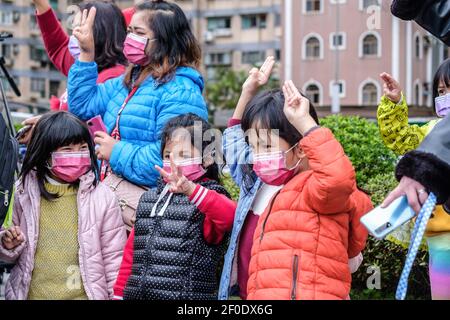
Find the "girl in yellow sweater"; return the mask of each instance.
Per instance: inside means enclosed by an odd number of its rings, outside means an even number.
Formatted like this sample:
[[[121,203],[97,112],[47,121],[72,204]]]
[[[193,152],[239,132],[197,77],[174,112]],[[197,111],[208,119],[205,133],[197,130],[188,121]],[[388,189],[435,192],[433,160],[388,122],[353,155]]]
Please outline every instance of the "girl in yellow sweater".
[[[381,135],[386,146],[400,156],[417,148],[423,140],[433,129],[438,122],[450,113],[450,59],[446,59],[439,67],[433,80],[433,94],[437,119],[431,121],[423,126],[409,124],[408,117],[408,108],[400,85],[393,77],[386,73],[380,74],[384,83],[384,95],[378,108],[377,116]],[[432,293],[433,299],[450,299],[450,212],[438,205],[428,224],[426,233],[430,258],[430,265],[429,269]]]

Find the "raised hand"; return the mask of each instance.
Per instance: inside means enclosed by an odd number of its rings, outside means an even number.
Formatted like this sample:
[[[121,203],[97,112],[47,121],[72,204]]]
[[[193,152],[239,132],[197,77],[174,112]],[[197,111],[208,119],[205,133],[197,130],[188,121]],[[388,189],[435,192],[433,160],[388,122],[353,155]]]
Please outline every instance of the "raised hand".
[[[19,226],[15,226],[7,229],[4,234],[1,240],[3,245],[7,250],[11,250],[15,248],[24,242],[26,240],[25,239],[24,235]]]
[[[275,64],[275,60],[273,56],[269,56],[261,67],[260,69],[254,68],[249,72],[249,76],[244,83],[242,87],[242,92],[234,113],[233,115],[233,119],[241,120],[243,116],[245,109],[247,105],[253,98],[256,95],[259,88],[267,83],[269,79]]]
[[[290,80],[285,82],[283,86],[283,92],[285,99],[284,112],[288,120],[302,135],[318,124],[315,121],[310,115],[310,103],[307,98],[302,96],[292,81]]]
[[[249,71],[249,76],[243,85],[243,90],[248,92],[255,93],[260,87],[266,85],[271,75],[273,68],[275,64],[275,59],[273,56],[269,56],[262,65],[260,69],[254,68]]]
[[[85,9],[84,11],[83,9],[80,25],[76,27],[73,31],[73,35],[77,38],[81,51],[79,60],[87,62],[94,61],[95,55],[94,29],[94,25],[96,13],[96,8],[92,7],[89,11]]]
[[[188,196],[192,195],[195,190],[196,186],[193,182],[189,180],[183,175],[181,170],[175,163],[173,158],[173,154],[170,154],[170,158],[171,172],[169,173],[159,166],[155,166],[155,167],[161,175],[170,186],[170,192],[180,194],[184,194]]]
[[[402,89],[400,85],[390,74],[386,73],[382,73],[380,76],[384,83],[384,93],[388,98],[390,100],[394,103],[399,103],[402,97]]]
[[[50,4],[48,0],[32,0],[32,1],[36,8],[38,14],[42,14],[49,10],[51,8]]]

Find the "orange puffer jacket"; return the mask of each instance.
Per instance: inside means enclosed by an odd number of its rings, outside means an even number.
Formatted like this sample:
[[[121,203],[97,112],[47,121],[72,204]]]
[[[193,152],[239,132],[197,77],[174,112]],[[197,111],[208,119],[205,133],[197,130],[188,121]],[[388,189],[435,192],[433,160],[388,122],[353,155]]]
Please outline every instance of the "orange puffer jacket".
[[[303,138],[300,144],[308,158],[310,169],[297,175],[276,195],[260,219],[254,237],[249,273],[248,300],[286,300],[290,299],[313,300],[347,299],[351,286],[351,276],[348,264],[349,258],[355,257],[364,249],[368,233],[360,221],[360,217],[373,208],[369,197],[357,188],[354,170],[350,161],[344,153],[343,149],[329,129],[318,128]]]

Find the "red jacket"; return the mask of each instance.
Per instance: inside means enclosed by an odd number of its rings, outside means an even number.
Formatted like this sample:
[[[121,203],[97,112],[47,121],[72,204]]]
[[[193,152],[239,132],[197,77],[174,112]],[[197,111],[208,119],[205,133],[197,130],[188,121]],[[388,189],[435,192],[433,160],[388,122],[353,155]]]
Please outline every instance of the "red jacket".
[[[68,76],[69,71],[75,60],[71,55],[68,48],[69,37],[62,27],[53,10],[51,9],[40,15],[36,14],[37,21],[41,31],[44,44],[48,55],[51,61],[60,72],[66,76]],[[121,75],[125,72],[125,66],[121,65],[117,65],[113,67],[106,69],[99,73],[97,83],[102,83],[110,79],[115,78]],[[50,101],[50,110],[68,110],[67,103],[67,92],[59,99],[53,96]]]
[[[255,232],[249,271],[248,292],[248,300],[300,299],[305,300],[347,299],[351,285],[351,277],[348,261],[358,255],[365,247],[367,231],[359,221],[360,217],[372,209],[371,199],[357,188],[354,169],[341,146],[329,129],[318,128],[302,139],[300,145],[308,157],[310,169],[295,176],[274,198],[265,212],[260,218]]]
[[[234,219],[236,208],[236,202],[212,190],[209,190],[197,184],[196,189],[189,199],[205,216],[203,227],[203,234],[207,243],[212,245],[220,243],[227,232],[231,231]],[[122,263],[120,269],[116,283],[114,287],[114,299],[122,299],[124,290],[129,277],[132,271],[133,259],[134,230],[133,228],[127,242],[124,251]]]

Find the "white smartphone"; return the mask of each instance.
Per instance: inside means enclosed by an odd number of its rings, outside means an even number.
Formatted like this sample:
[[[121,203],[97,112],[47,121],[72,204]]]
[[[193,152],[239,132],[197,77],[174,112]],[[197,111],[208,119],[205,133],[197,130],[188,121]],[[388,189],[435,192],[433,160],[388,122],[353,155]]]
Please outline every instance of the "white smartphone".
[[[415,213],[408,203],[407,196],[397,199],[386,208],[377,207],[373,210],[361,218],[361,222],[375,238],[380,240],[385,238],[387,235],[403,225],[415,217]]]

